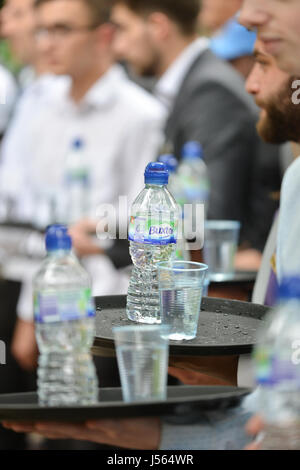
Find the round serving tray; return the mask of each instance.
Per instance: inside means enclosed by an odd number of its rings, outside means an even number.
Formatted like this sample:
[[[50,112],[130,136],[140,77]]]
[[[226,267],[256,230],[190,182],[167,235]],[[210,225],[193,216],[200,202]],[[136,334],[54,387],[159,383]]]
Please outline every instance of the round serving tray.
[[[257,275],[257,271],[236,271],[235,273],[231,274],[212,274],[209,276],[211,284],[238,284],[251,283],[255,283]]]
[[[251,353],[256,340],[257,329],[262,325],[264,316],[271,309],[267,307],[250,303],[230,300],[205,297],[203,298],[198,327],[197,337],[189,341],[170,341],[170,356],[209,356],[238,355]],[[111,297],[96,297],[96,335],[92,351],[96,355],[115,355],[112,327],[125,326],[135,324],[126,317],[126,296],[113,296]]]

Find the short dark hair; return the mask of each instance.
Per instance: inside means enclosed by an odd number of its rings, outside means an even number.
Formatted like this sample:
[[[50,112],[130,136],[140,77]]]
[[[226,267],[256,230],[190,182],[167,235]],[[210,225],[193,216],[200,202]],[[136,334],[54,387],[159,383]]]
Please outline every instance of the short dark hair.
[[[113,0],[113,5],[122,4],[135,13],[141,15],[147,15],[157,11],[165,14],[179,26],[183,34],[188,35],[196,33],[199,13],[201,8],[201,0]]]
[[[110,17],[111,9],[111,0],[79,0],[84,4],[85,4],[90,11],[92,20],[93,21],[93,25],[97,26],[105,23],[109,21]],[[48,3],[52,1],[59,1],[57,0],[35,0],[34,5],[35,7],[39,7],[41,5]]]

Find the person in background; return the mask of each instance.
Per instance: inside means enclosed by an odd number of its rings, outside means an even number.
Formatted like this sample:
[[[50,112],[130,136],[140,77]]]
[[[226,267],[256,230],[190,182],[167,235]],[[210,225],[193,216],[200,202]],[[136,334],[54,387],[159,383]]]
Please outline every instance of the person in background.
[[[259,189],[257,179],[259,164],[262,154],[274,159],[278,158],[279,149],[264,143],[257,135],[255,127],[258,117],[258,110],[250,96],[245,91],[243,77],[228,64],[214,55],[209,49],[209,42],[204,38],[199,38],[197,18],[200,8],[198,0],[190,0],[186,2],[170,0],[114,0],[111,20],[117,29],[113,47],[118,57],[124,59],[141,75],[155,75],[158,80],[153,93],[165,106],[168,112],[168,121],[165,129],[166,143],[173,147],[176,158],[180,161],[182,148],[187,141],[196,140],[203,146],[205,159],[211,184],[211,194],[207,214],[209,219],[223,219],[238,220],[242,223],[241,242],[248,248],[253,248],[262,252],[278,202],[270,201],[265,187]]]
[[[0,393],[12,393],[30,391],[34,389],[34,385],[35,379],[34,375],[23,370],[14,357],[11,350],[16,322],[16,306],[20,290],[20,281],[5,277],[4,266],[8,258],[8,253],[0,245],[0,289],[1,295],[0,324],[1,340],[5,342],[6,348],[6,365],[0,368]],[[19,84],[12,72],[6,66],[5,56],[3,56],[3,64],[0,65],[0,141],[3,141],[11,124],[19,98]],[[15,436],[0,426],[0,449],[5,450],[9,449],[22,450],[27,448],[27,440],[25,435]],[[6,11],[1,10],[0,26],[1,46],[3,46],[2,42],[6,26]],[[0,193],[0,222],[3,222],[6,215],[6,205]],[[2,179],[0,174],[0,190],[2,187]]]
[[[30,122],[26,123],[26,131],[3,146],[1,171],[9,181],[17,172],[19,179],[15,196],[20,214],[27,214],[27,222],[34,221],[44,194],[54,194],[59,208],[64,175],[65,158],[74,139],[80,138],[86,145],[85,157],[89,163],[90,189],[92,203],[91,218],[96,221],[96,210],[100,204],[110,204],[118,210],[119,196],[127,196],[129,205],[143,185],[143,173],[148,162],[155,159],[162,140],[162,130],[165,119],[164,110],[153,97],[128,80],[121,68],[114,63],[111,47],[114,29],[107,21],[106,13],[108,2],[104,0],[38,0],[35,5],[38,22],[38,47],[50,71],[63,79],[43,97],[42,105],[31,116]],[[93,295],[106,295],[126,292],[128,278],[119,271],[110,249],[102,249],[98,242],[93,241],[93,256],[85,256],[74,241],[75,248],[93,278]],[[19,318],[14,345],[14,354],[24,367],[31,368],[36,365],[36,350],[32,317],[32,276],[37,267],[33,265],[23,286],[18,307]],[[24,324],[29,331],[24,336]]]
[[[32,84],[37,77],[45,73],[45,65],[42,58],[39,54],[36,46],[35,35],[35,28],[36,24],[35,15],[33,10],[34,0],[6,0],[1,12],[1,31],[2,35],[8,42],[10,50],[14,58],[22,67],[18,77],[18,82],[22,92],[28,85]]]
[[[138,450],[240,450],[250,441],[243,429],[250,416],[246,407],[241,406],[222,410],[203,411],[198,417],[197,421],[192,424],[176,424],[164,418],[111,419],[89,421],[83,424],[65,423],[16,423],[5,422],[5,426],[18,432],[23,431],[36,432],[45,437],[59,439],[72,438],[110,445],[115,447]],[[206,373],[211,373],[212,367],[215,362],[212,358],[204,358],[190,357],[174,358],[171,362],[169,371],[185,383],[193,385],[207,385],[207,378]],[[210,385],[232,385],[236,382],[230,358],[218,357],[219,364],[214,376],[210,375],[209,380]]]
[[[274,64],[266,54],[263,42],[262,48],[257,51],[258,62],[248,82],[247,87],[260,103],[263,108],[259,128],[266,138],[277,138],[278,123],[280,123],[280,138],[284,140],[283,128],[286,132],[286,139],[299,141],[298,108],[293,102],[291,105],[291,95],[295,90],[290,88],[291,77],[282,74],[274,68]],[[297,74],[300,70],[299,66],[294,60],[294,53],[299,51],[300,39],[299,35],[297,50],[293,47],[296,40],[300,17],[300,4],[293,5],[289,8],[285,5],[281,9],[276,2],[259,0],[258,2],[248,0],[247,6],[256,6],[256,10],[245,10],[243,19],[248,25],[257,26],[257,21],[264,21],[264,34],[274,34],[273,30],[267,28],[265,23],[270,17],[281,32],[281,40],[285,45],[285,54],[280,56],[281,60],[290,64],[290,73]],[[299,248],[299,222],[298,217],[299,199],[299,160],[296,160],[285,176],[282,192],[281,215],[281,224],[285,223],[290,234],[286,240],[287,244],[286,248],[279,245],[278,251],[279,269],[278,273],[279,280],[283,275],[295,272],[299,273],[299,257],[296,252]],[[78,436],[83,435],[90,439],[113,440],[118,436],[121,428],[127,431],[126,435],[127,441],[131,440],[137,428],[143,422],[125,421],[121,422],[107,421],[106,422],[90,423],[84,427],[78,427],[46,423],[24,425],[17,423],[7,425],[18,431],[32,429],[38,430],[44,434],[49,434],[61,436],[68,435]],[[263,429],[263,424],[260,418],[255,417],[247,426],[249,433],[255,435]],[[154,441],[148,441],[149,448],[153,448],[156,435],[152,428],[156,429],[157,423],[153,420],[146,426],[151,426],[151,437]],[[285,21],[281,22],[284,12],[289,13],[285,15]],[[263,86],[265,74],[267,87]],[[257,448],[257,443],[248,448]],[[262,9],[268,6],[273,9],[266,10]],[[144,430],[146,425],[145,421],[143,421]],[[279,225],[279,232],[283,229]],[[279,53],[280,49],[274,49]],[[291,41],[286,40],[293,37]]]
[[[210,44],[211,50],[220,58],[230,63],[246,80],[254,65],[254,59],[253,52],[256,35],[254,32],[251,33],[238,23],[236,15],[225,23],[212,37]],[[257,211],[257,220],[262,220],[274,216],[278,206],[278,199],[283,176],[282,165],[282,159],[286,154],[291,155],[291,150],[289,144],[278,147],[278,158],[274,158],[273,152],[260,152],[259,159],[254,180],[253,192],[256,196],[254,204],[255,211]],[[262,247],[256,249],[253,247],[241,246],[236,256],[235,263],[236,269],[242,270],[257,271],[260,269],[262,258]],[[213,18],[213,10],[218,19],[220,16],[220,10],[224,9],[227,10],[227,3],[220,4],[216,1],[215,5],[210,5],[210,17]]]
[[[295,75],[300,74],[300,56],[299,52],[300,40],[300,30],[299,26],[300,16],[300,3],[296,1],[287,3],[273,0],[266,1],[244,0],[239,21],[248,28],[256,30],[264,52],[273,56],[279,68],[290,74]],[[276,263],[277,279],[282,279],[285,275],[289,276],[300,273],[299,252],[299,235],[300,229],[298,215],[300,204],[299,197],[300,175],[300,164],[298,158],[286,172],[282,188],[281,206],[278,227]],[[263,429],[263,424],[260,418],[255,418],[249,425],[249,432],[256,434]],[[296,108],[298,104],[298,90],[296,82],[293,89],[293,103]]]
[[[8,69],[4,64],[0,64],[0,140],[2,139],[5,132],[9,124],[17,101],[18,93],[18,88],[16,80],[12,73]],[[5,28],[5,23],[2,16],[3,8],[0,12],[0,40],[1,42]]]
[[[260,136],[267,142],[278,144],[283,144],[286,142],[299,142],[300,134],[299,136],[300,116],[299,107],[293,103],[293,92],[292,84],[298,79],[279,69],[274,59],[269,55],[264,53],[261,42],[257,41],[255,48],[254,55],[256,63],[246,82],[247,91],[252,94],[257,104],[261,109],[260,118],[257,125],[257,130]],[[252,300],[255,303],[259,303],[273,307],[276,303],[278,288],[275,255],[278,244],[278,214],[276,214],[271,232],[264,252],[262,265],[257,277]],[[250,383],[254,381],[252,367],[247,356],[241,356],[239,363],[239,373],[240,381],[250,380]],[[288,192],[283,185],[283,199]]]
[[[238,23],[236,16],[227,21],[223,26],[211,39],[210,44],[210,48],[215,55],[224,60],[229,62],[246,80],[254,64],[253,53],[254,44],[256,39],[256,34],[248,31]]]
[[[219,0],[201,0],[201,11],[199,17],[199,26],[201,31],[204,30],[210,32],[211,39],[210,44],[211,50],[219,57],[224,60],[229,62],[246,79],[253,65],[253,49],[256,36],[254,32],[251,33],[238,23],[238,11],[242,5],[242,0],[230,0],[226,2]]]
[[[262,43],[265,52],[273,56],[281,69],[291,74],[297,74],[300,70],[300,53],[299,49],[300,37],[300,28],[299,24],[300,10],[300,5],[298,0],[294,0],[288,3],[275,0],[243,0],[241,10],[239,16],[239,22],[247,28],[256,31],[258,36]]]
[[[293,76],[279,69],[274,58],[269,54],[265,54],[263,44],[258,40],[255,51],[256,64],[247,81],[247,89],[254,97],[263,110],[258,126],[258,132],[268,142],[278,142],[292,141],[296,144],[300,142],[300,109],[295,103],[295,94],[294,83],[299,83],[299,77]],[[293,220],[297,215],[299,203],[297,195],[300,183],[299,162],[295,162],[287,172],[283,182],[281,212],[283,212],[276,221],[277,245],[275,241],[269,262],[271,271],[269,281],[266,285],[265,300],[269,305],[274,305],[274,293],[279,280],[283,275],[280,271],[280,267],[284,266],[285,272],[299,272],[300,266],[297,260],[293,262],[291,254],[295,252],[297,245],[296,240],[299,236],[300,228],[288,237],[288,251],[281,242],[282,222],[289,213],[289,219]],[[255,435],[263,430],[263,420],[258,416],[254,416],[247,425],[248,434]],[[282,90],[274,89],[274,77],[282,81]],[[248,445],[247,450],[255,450],[259,448],[259,442]],[[275,262],[276,245],[278,249],[277,263]]]
[[[61,423],[7,423],[7,428],[19,431],[37,431],[43,435],[59,438],[67,437],[84,438],[89,440],[138,449],[171,449],[176,450],[203,449],[240,448],[242,440],[247,441],[243,435],[243,427],[248,418],[250,407],[249,402],[242,407],[222,415],[212,414],[206,414],[201,423],[187,426],[172,425],[168,423],[162,423],[156,418],[121,420],[107,420],[91,421],[81,425]],[[297,107],[291,102],[292,92],[291,85],[298,77],[292,77],[278,68],[273,58],[265,53],[258,41],[255,50],[255,66],[247,81],[247,89],[253,96],[262,109],[258,125],[258,131],[265,140],[278,143],[289,141],[300,142],[300,113]],[[236,384],[237,357],[234,364],[229,358],[225,359],[219,364],[211,358],[204,364],[200,358],[174,358],[171,363],[169,371],[184,383],[194,385],[213,383],[217,385]],[[260,417],[254,417],[247,425],[248,434],[255,435],[264,427]],[[286,182],[290,179],[288,175],[283,187],[283,197],[285,196]],[[257,449],[257,442],[247,447],[250,449]],[[236,447],[233,447],[232,440],[235,440]],[[255,408],[252,402],[251,407],[253,412]],[[285,265],[292,261],[287,259]],[[294,216],[299,215],[296,210]],[[297,241],[294,248],[298,246]]]
[[[34,0],[6,0],[1,12],[1,35],[7,39],[10,50],[17,61],[23,65],[18,81],[18,97],[11,120],[1,144],[0,163],[0,200],[4,201],[9,200],[14,201],[16,193],[25,194],[21,185],[21,168],[23,161],[23,151],[21,143],[27,134],[30,122],[44,106],[49,106],[45,97],[55,92],[59,88],[58,79],[49,74],[38,51],[35,38],[36,18],[34,7]],[[4,277],[10,282],[18,282],[22,284],[20,294],[20,298],[37,267],[33,260],[27,258],[21,259],[5,256],[5,263],[2,267]],[[15,338],[12,343],[12,350],[14,355],[18,356],[15,350],[17,344],[23,341],[27,348],[27,354],[22,355],[21,365],[27,370],[32,370],[32,364],[35,363],[37,352],[36,344],[32,340],[32,327],[30,323],[19,320],[16,325]],[[26,222],[26,207],[22,212],[21,217],[16,218],[15,213],[10,216],[14,222]]]
[[[57,201],[57,208],[61,208],[60,196],[63,192],[66,157],[74,140],[79,138],[85,143],[85,158],[89,165],[91,205],[89,215],[95,223],[88,229],[93,232],[92,251],[85,252],[80,234],[80,224],[88,225],[90,221],[79,221],[71,230],[76,251],[93,279],[93,296],[127,293],[128,277],[120,268],[120,249],[115,253],[114,248],[103,248],[95,238],[96,212],[102,204],[109,204],[117,213],[119,196],[126,196],[129,205],[142,188],[144,169],[149,162],[155,160],[163,138],[162,131],[165,120],[165,111],[154,98],[128,79],[120,66],[114,64],[114,58],[111,52],[111,43],[115,30],[107,20],[108,0],[40,0],[35,3],[37,49],[48,69],[52,74],[53,86],[44,86],[41,93],[38,81],[24,94],[14,128],[9,133],[3,145],[0,173],[7,182],[18,182],[9,186],[10,195],[15,200],[18,214],[23,215],[23,222],[34,224],[38,223],[37,215],[41,213],[39,204],[47,194],[54,195]],[[13,354],[25,370],[35,369],[38,353],[35,338],[32,307],[32,279],[41,261],[28,260],[18,306],[18,318],[13,345]],[[118,378],[113,376],[113,368],[110,360],[95,358],[97,368],[101,370],[101,386],[109,386]],[[125,250],[129,259],[128,244],[126,239]],[[30,109],[30,102],[37,105]]]
[[[18,91],[16,80],[7,68],[0,64],[0,139],[1,141],[9,124],[17,101]]]
[[[238,11],[242,4],[242,0],[225,2],[220,2],[219,0],[207,1],[202,2],[202,10],[203,14],[200,14],[200,29],[203,20],[203,27],[213,33],[210,43],[211,50],[220,58],[227,61],[246,79],[254,64],[253,51],[254,44],[256,37],[255,33],[251,33],[238,23]],[[278,207],[279,196],[282,177],[286,168],[286,163],[289,163],[291,159],[291,149],[289,143],[278,149],[278,158],[274,158],[273,152],[261,152],[254,180],[255,186],[252,191],[258,196],[254,204],[254,211],[258,211],[256,219],[263,220],[270,215],[274,214]],[[259,248],[245,246],[241,246],[236,256],[235,263],[236,269],[240,270],[259,271],[262,260],[262,246]],[[233,16],[228,18],[229,12],[233,12]],[[264,213],[260,212],[263,206]]]
[[[299,25],[300,17],[300,2],[294,1],[287,4],[273,0],[245,0],[238,20],[248,28],[255,28],[264,52],[273,56],[279,68],[291,75],[296,75],[300,73],[299,61],[300,31]],[[300,182],[300,160],[297,158],[287,171],[283,182],[279,221],[276,266],[279,281],[285,276],[298,275],[300,271],[300,259],[298,239],[300,231],[298,213],[300,201],[298,197]],[[298,111],[299,99],[299,82],[293,79],[291,93],[292,108]]]
[[[221,29],[227,21],[228,21],[237,13],[240,8],[242,4],[242,0],[228,0],[225,2],[222,0],[201,0],[201,10],[199,16],[199,24],[200,28],[212,34],[217,33],[219,29]]]

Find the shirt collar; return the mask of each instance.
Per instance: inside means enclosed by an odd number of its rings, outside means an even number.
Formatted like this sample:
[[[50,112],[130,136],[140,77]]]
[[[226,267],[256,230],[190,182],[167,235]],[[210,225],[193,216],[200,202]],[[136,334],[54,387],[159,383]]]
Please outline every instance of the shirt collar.
[[[193,63],[199,55],[207,49],[209,45],[209,40],[206,38],[198,38],[188,45],[184,50],[168,69],[155,86],[154,93],[157,98],[170,110],[173,105],[184,79]]]
[[[82,101],[82,103],[93,106],[100,107],[105,107],[111,104],[115,101],[116,95],[117,83],[121,80],[126,80],[127,76],[125,71],[121,65],[113,65],[93,86],[88,92]]]

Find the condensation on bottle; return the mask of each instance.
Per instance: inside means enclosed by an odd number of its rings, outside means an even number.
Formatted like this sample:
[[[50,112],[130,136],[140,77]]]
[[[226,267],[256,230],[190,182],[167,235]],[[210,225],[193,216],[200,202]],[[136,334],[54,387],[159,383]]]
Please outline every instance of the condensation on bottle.
[[[58,221],[68,224],[76,223],[81,219],[88,216],[91,202],[90,171],[88,162],[85,141],[79,138],[75,138],[72,142],[65,161],[64,174],[64,188],[59,206],[57,209],[58,217]]]
[[[130,320],[142,323],[154,324],[161,322],[157,272],[157,264],[162,261],[168,261],[174,259],[176,250],[179,213],[176,202],[167,188],[169,175],[166,166],[160,162],[148,164],[145,173],[145,188],[138,196],[132,205],[129,230],[130,254],[134,265],[128,291],[127,302],[127,315]]]
[[[210,192],[210,182],[207,167],[204,161],[204,152],[200,143],[196,142],[188,142],[183,146],[182,153],[182,158],[177,171],[179,182],[180,192],[178,196],[178,201],[184,210],[184,232],[187,239],[192,240],[199,234],[199,225],[201,222],[201,228],[203,228],[205,218],[208,211]],[[200,216],[202,220],[197,220]]]
[[[164,163],[168,169],[169,175],[169,179],[168,188],[175,200],[178,205],[179,215],[178,228],[177,247],[175,256],[176,260],[191,261],[191,258],[188,244],[185,239],[184,235],[183,216],[184,215],[183,208],[180,204],[180,197],[182,190],[177,172],[178,168],[178,162],[173,154],[164,154],[159,157],[158,161]]]

